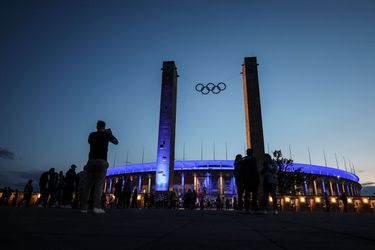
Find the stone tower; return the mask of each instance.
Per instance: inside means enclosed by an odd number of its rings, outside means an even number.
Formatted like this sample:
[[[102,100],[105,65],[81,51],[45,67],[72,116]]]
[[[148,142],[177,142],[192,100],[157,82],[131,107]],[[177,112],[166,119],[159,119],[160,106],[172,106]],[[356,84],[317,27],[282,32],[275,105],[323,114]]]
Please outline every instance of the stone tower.
[[[160,192],[165,192],[173,189],[174,160],[175,146],[175,135],[176,113],[177,82],[177,70],[174,61],[163,61],[162,76],[162,85],[160,107],[159,132],[158,140],[157,159],[156,181],[155,186],[155,191]]]
[[[260,99],[260,95],[258,77],[257,61],[256,57],[244,57],[244,63],[242,66],[243,82],[244,96],[245,110],[246,126],[247,148],[252,148],[255,156],[258,162],[258,168],[262,167],[264,152],[264,140],[263,135],[262,120]]]

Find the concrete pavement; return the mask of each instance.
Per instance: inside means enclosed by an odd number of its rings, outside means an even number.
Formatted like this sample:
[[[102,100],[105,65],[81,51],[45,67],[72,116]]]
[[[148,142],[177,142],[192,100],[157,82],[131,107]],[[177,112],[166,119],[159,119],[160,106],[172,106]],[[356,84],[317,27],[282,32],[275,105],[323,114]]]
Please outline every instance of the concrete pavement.
[[[375,214],[364,214],[288,213],[276,215],[250,215],[233,211],[217,211],[145,209],[108,209],[106,214],[98,215],[91,213],[85,215],[74,209],[14,208],[0,208],[0,249],[357,249],[375,249]]]

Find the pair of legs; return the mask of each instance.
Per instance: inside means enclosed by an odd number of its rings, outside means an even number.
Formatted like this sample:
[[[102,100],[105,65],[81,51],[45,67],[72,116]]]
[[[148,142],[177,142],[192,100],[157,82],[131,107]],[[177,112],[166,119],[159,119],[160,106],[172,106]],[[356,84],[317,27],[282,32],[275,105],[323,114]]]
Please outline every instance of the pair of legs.
[[[88,210],[88,201],[91,193],[93,193],[94,208],[100,209],[101,205],[102,187],[104,179],[105,179],[108,166],[108,162],[106,160],[98,159],[93,159],[88,161],[84,169],[86,172],[86,177],[84,181],[82,190],[81,199],[81,210]]]
[[[250,194],[251,196],[251,210],[256,211],[258,211],[258,202],[257,204],[258,198],[258,188],[254,186],[252,187],[245,188],[244,206],[246,211],[249,211],[250,207]]]
[[[263,207],[266,211],[268,208],[268,199],[270,195],[272,197],[273,207],[273,208],[276,212],[277,208],[277,204],[276,191],[276,184],[270,184],[264,183],[263,188],[263,194],[262,209]]]
[[[237,186],[238,200],[238,210],[242,211],[242,210],[244,206],[243,198],[243,194],[245,190],[243,186]]]

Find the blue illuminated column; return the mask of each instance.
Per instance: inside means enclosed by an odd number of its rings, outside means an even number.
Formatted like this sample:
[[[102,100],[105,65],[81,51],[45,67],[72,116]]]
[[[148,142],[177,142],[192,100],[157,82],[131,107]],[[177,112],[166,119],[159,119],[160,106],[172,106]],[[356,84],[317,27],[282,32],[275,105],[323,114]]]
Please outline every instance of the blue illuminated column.
[[[348,195],[350,195],[349,183],[345,183],[346,189],[347,196]]]
[[[325,181],[323,177],[322,179],[322,186],[323,194],[326,192]]]
[[[175,134],[176,112],[177,84],[177,69],[173,61],[163,62],[161,98],[160,107],[159,130],[158,142],[156,175],[155,190],[159,192],[164,192],[169,190],[173,190],[174,155],[175,149]]]
[[[304,180],[305,194],[305,195],[309,195],[309,191],[308,193],[309,189],[308,191],[308,185],[306,179]]]
[[[351,194],[353,197],[354,195],[354,189],[352,184],[350,184]]]
[[[142,192],[141,188],[142,190],[142,175],[139,175],[138,178],[138,193],[141,193]]]
[[[109,184],[107,192],[110,193],[111,193],[112,189],[112,180],[113,182],[112,177],[111,179],[110,177]]]
[[[185,183],[184,179],[185,175],[183,172],[181,175],[181,191],[183,195],[185,192]]]
[[[340,195],[340,192],[339,181],[336,181],[337,195]]]
[[[206,173],[206,180],[207,194],[210,195],[212,194],[212,177],[210,173]]]
[[[231,190],[230,191],[232,195],[235,195],[236,191],[235,193],[236,190],[235,185],[235,179],[234,174],[231,179],[230,186],[231,186]]]

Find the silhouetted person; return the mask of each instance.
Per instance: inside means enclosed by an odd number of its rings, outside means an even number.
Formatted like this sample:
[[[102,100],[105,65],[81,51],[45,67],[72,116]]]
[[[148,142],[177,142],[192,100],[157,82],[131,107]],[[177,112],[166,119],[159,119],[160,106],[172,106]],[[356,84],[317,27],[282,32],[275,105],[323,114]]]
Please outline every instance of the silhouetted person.
[[[118,208],[122,206],[122,200],[124,200],[120,197],[124,196],[122,194],[122,180],[120,179],[118,179],[115,185],[115,188],[114,193],[115,197],[114,204],[115,202],[115,207]]]
[[[204,197],[202,194],[199,201],[200,210],[204,210]]]
[[[27,208],[30,204],[31,199],[32,197],[33,191],[32,180],[29,180],[27,184],[25,185],[23,197],[19,203],[18,202],[18,206],[22,205],[24,201],[25,203],[26,201],[26,206]]]
[[[230,206],[230,202],[228,198],[227,198],[225,202],[225,206],[226,210],[229,210]]]
[[[177,207],[177,196],[175,192],[176,191],[170,191],[170,208],[172,209],[176,209]]]
[[[191,189],[187,189],[189,190],[185,193],[184,198],[184,206],[185,208],[189,208],[193,209],[193,199],[194,195]]]
[[[324,197],[326,212],[330,212],[331,205],[330,204],[329,196],[327,192],[324,193]]]
[[[233,209],[236,210],[238,209],[238,205],[237,198],[235,197],[233,197]]]
[[[12,201],[12,206],[17,206],[17,201],[19,196],[19,192],[17,188],[15,191],[14,197]]]
[[[64,171],[60,171],[58,177],[57,185],[56,198],[58,206],[59,207],[63,206],[63,196],[65,185],[65,178],[63,172]]]
[[[106,213],[101,207],[102,185],[105,178],[108,166],[107,158],[108,146],[109,142],[110,142],[116,145],[118,144],[118,140],[113,136],[111,129],[106,129],[105,126],[106,125],[104,121],[97,121],[97,131],[93,132],[89,135],[88,142],[90,145],[89,160],[84,168],[87,173],[87,177],[86,184],[82,197],[81,204],[81,213],[87,213],[89,196],[90,192],[93,192],[94,205],[93,212],[96,213]]]
[[[259,175],[258,171],[256,158],[253,155],[253,150],[249,148],[248,150],[247,148],[247,156],[243,158],[241,165],[243,165],[245,180],[244,182],[245,190],[244,204],[246,212],[249,212],[250,207],[249,204],[250,195],[251,193],[252,200],[251,204],[251,208],[253,211],[257,211],[258,209],[257,201],[259,181]]]
[[[343,192],[340,196],[341,201],[342,199],[343,205],[343,212],[346,213],[348,212],[348,198],[345,192]]]
[[[50,196],[49,205],[49,207],[56,207],[56,203],[57,197],[58,186],[59,176],[57,172],[53,172],[55,173],[51,174],[48,184],[48,192]]]
[[[261,171],[261,173],[263,177],[263,199],[262,206],[264,210],[265,213],[267,213],[268,207],[268,201],[269,195],[272,197],[273,207],[275,215],[276,214],[278,214],[277,205],[277,201],[276,192],[278,179],[277,176],[277,168],[274,166],[273,161],[270,155],[265,153],[264,158],[263,167]]]
[[[73,194],[74,192],[77,188],[77,182],[76,165],[73,164],[67,172],[65,176],[65,182],[63,204],[67,207],[72,207],[73,198]]]
[[[123,195],[124,205],[125,208],[129,208],[130,207],[130,203],[132,192],[133,186],[131,182],[130,178],[127,177],[125,180],[123,191]]]
[[[243,195],[245,188],[244,183],[245,179],[244,172],[244,166],[242,163],[242,156],[241,154],[237,154],[235,158],[234,165],[234,170],[235,182],[237,187],[238,201],[238,205],[236,208],[236,209],[241,210],[243,209]]]
[[[54,174],[55,170],[54,168],[50,168],[50,170],[42,173],[41,177],[40,175],[39,183],[40,195],[41,195],[39,199],[39,206],[44,206],[44,208],[47,204],[48,199],[50,194],[50,190],[49,186],[51,182],[51,180],[50,180]]]
[[[8,205],[7,201],[8,203],[8,196],[10,191],[10,187],[4,187],[2,195],[0,202],[0,205],[4,205],[6,206]]]
[[[218,195],[216,199],[216,208],[217,210],[221,210],[222,206],[222,201],[220,195]]]
[[[134,208],[138,208],[137,202],[138,194],[138,190],[139,189],[135,188],[132,195],[131,207]]]

